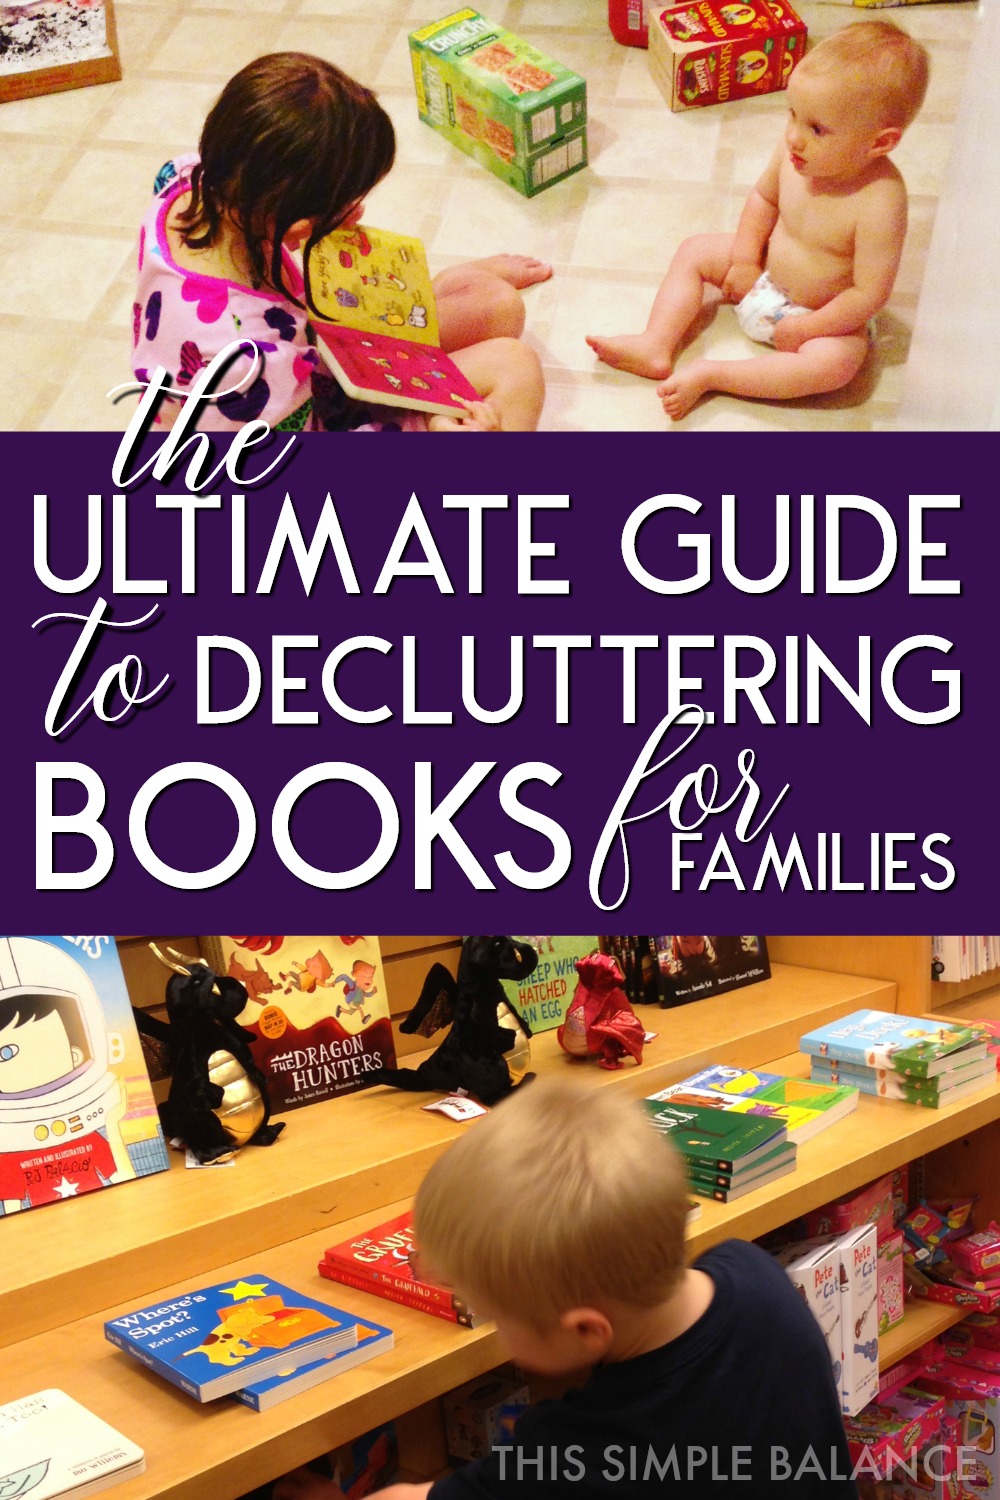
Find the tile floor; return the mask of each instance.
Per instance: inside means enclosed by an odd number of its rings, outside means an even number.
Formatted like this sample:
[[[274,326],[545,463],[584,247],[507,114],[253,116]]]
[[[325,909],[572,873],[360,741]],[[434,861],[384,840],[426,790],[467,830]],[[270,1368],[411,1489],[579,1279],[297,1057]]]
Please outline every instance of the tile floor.
[[[606,26],[606,0],[487,0],[482,10],[587,77],[591,167],[528,202],[443,141],[417,119],[406,41],[407,32],[448,11],[425,0],[116,0],[123,81],[0,105],[0,430],[103,430],[124,428],[133,403],[109,403],[104,392],[127,377],[134,235],[156,170],[168,155],[195,146],[205,112],[227,77],[257,53],[290,47],[326,55],[378,90],[398,132],[397,166],[370,198],[369,220],[423,237],[434,269],[498,249],[521,250],[553,261],[556,275],[528,294],[528,337],[539,351],[548,377],[545,430],[875,430],[892,424],[966,60],[977,26],[976,3],[948,0],[891,11],[933,54],[933,79],[926,107],[895,155],[911,193],[911,226],[898,284],[881,320],[875,358],[846,392],[796,403],[753,403],[717,396],[703,402],[675,429],[664,418],[651,383],[600,367],[584,342],[583,333],[639,327],[677,241],[690,232],[735,227],[742,203],[782,127],[784,95],[671,115],[649,76],[645,51],[618,46]],[[691,347],[697,352],[752,352],[725,307]],[[798,6],[816,38],[862,15],[846,6],[805,0]]]

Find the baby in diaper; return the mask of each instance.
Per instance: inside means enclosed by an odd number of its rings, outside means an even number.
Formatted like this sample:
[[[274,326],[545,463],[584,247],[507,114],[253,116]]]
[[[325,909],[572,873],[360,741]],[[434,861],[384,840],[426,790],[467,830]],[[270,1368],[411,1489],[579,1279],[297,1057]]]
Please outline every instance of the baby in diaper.
[[[709,390],[766,399],[791,399],[840,389],[859,371],[868,351],[871,321],[890,297],[900,261],[907,223],[906,185],[889,156],[922,104],[928,81],[927,51],[898,26],[882,20],[850,24],[809,51],[788,80],[788,119],[783,138],[746,202],[735,234],[701,234],[683,241],[656,296],[645,331],[637,335],[591,336],[586,340],[605,364],[660,381],[657,390],[667,415],[677,421]],[[675,358],[701,309],[706,285],[714,286],[733,304],[745,334],[776,351],[765,358],[725,360],[696,359],[675,369]]]

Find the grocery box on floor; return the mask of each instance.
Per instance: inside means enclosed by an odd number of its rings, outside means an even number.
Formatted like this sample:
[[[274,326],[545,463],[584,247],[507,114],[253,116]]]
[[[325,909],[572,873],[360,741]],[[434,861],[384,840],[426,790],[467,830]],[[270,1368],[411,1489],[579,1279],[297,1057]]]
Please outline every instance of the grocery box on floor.
[[[649,0],[608,0],[608,23],[614,37],[621,44],[647,48],[648,41]]]
[[[461,10],[410,33],[409,46],[420,119],[528,198],[587,165],[587,120],[586,83],[582,77],[470,8]]]
[[[649,19],[649,64],[653,78],[670,107],[676,111],[783,90],[793,70],[805,52],[807,26],[785,0],[747,0],[743,3],[728,3],[724,0],[695,0],[692,4],[655,8]]]

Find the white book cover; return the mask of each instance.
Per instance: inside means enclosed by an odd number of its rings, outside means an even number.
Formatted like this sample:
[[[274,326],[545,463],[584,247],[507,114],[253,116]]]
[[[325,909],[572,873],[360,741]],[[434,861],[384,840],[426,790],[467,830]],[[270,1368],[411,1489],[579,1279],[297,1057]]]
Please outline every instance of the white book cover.
[[[85,1497],[146,1470],[143,1450],[60,1389],[47,1389],[0,1407],[0,1496],[28,1497],[32,1500],[55,1500],[62,1496]]]

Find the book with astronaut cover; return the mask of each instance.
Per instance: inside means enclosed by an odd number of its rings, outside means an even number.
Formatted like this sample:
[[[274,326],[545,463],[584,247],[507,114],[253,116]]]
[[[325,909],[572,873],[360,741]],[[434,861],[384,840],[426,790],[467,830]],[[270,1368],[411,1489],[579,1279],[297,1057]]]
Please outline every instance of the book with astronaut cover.
[[[167,1169],[168,1156],[113,936],[0,936],[0,1214],[8,1214],[59,1201]]]

